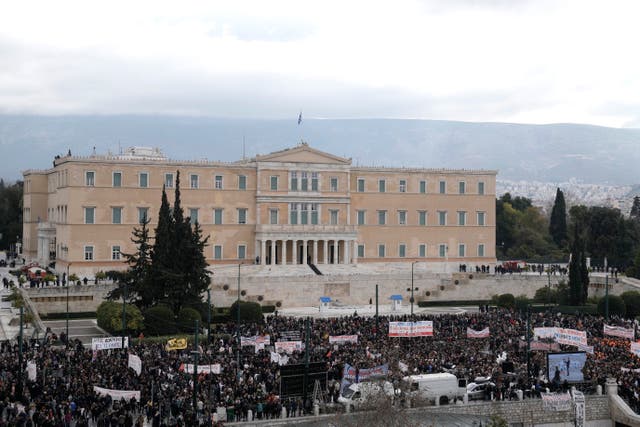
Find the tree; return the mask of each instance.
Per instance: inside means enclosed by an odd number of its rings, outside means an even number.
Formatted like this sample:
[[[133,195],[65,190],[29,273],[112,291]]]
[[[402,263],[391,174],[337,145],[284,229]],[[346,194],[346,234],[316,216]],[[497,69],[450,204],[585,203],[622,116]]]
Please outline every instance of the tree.
[[[572,244],[571,259],[569,266],[569,304],[575,306],[582,305],[584,302],[583,298],[582,271],[582,256],[583,252],[582,247],[582,242],[577,224],[575,224]]]
[[[640,313],[640,292],[636,291],[626,291],[620,295],[625,304],[626,310],[626,316],[629,318],[636,318]]]
[[[549,226],[549,232],[557,246],[563,246],[567,238],[566,206],[563,192],[558,187],[557,189],[556,196],[550,217]]]
[[[97,322],[100,327],[111,333],[118,333],[122,331],[122,305],[112,301],[103,301],[96,311]],[[127,332],[136,332],[144,329],[144,319],[141,312],[135,305],[129,304],[125,304],[126,328]]]
[[[167,300],[171,277],[171,270],[173,263],[172,241],[173,223],[171,212],[166,193],[165,187],[163,186],[160,209],[158,216],[158,223],[155,230],[155,238],[153,247],[151,253],[151,280],[153,283],[153,304]]]
[[[253,302],[238,301],[240,302],[240,321],[243,323],[262,323],[264,321],[260,304]],[[238,300],[232,304],[230,311],[231,320],[236,321],[237,319],[237,314]]]
[[[640,221],[640,196],[634,196],[632,207],[630,213],[630,218],[631,218],[637,221]]]
[[[163,304],[160,304],[145,310],[144,314],[145,320],[145,326],[147,334],[151,336],[163,335],[167,335],[175,333],[178,331],[176,325],[175,316],[170,307]]]
[[[23,214],[22,216],[23,196],[23,181],[18,181],[8,186],[2,179],[0,182],[0,249],[7,249],[18,241],[22,240]]]
[[[616,295],[609,295],[609,315],[625,316],[626,310],[625,304],[623,300],[620,296]],[[605,315],[606,309],[606,297],[602,297],[598,302],[597,308],[600,315]]]

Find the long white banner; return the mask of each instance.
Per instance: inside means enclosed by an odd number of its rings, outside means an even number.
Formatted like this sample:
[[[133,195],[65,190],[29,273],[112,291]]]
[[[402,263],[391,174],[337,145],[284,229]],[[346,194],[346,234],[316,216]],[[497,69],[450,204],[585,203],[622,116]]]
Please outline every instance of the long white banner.
[[[539,328],[534,328],[534,335],[540,338],[551,338],[561,344],[577,346],[587,346],[587,337],[586,332],[572,329],[547,327],[543,327]]]
[[[467,338],[488,338],[490,335],[490,331],[489,327],[487,327],[482,330],[478,331],[477,331],[470,328],[467,328]]]
[[[105,337],[103,338],[92,338],[92,342],[91,346],[92,350],[122,349],[122,337]],[[124,348],[128,348],[128,337],[124,337]]]
[[[546,411],[567,411],[571,409],[572,399],[569,393],[558,394],[550,393],[542,393],[541,395],[543,403],[543,409]]]
[[[621,327],[604,324],[603,331],[604,335],[614,336],[628,339],[633,340],[635,334],[633,329],[628,329]]]
[[[418,321],[416,322],[389,322],[389,330],[388,337],[408,337],[429,336],[433,336],[433,321]]]
[[[341,344],[348,343],[356,343],[357,345],[358,339],[358,335],[341,335],[339,336],[329,336],[329,343]]]
[[[275,341],[275,350],[279,353],[283,352],[289,354],[293,353],[295,351],[302,351],[304,347],[301,341]]]
[[[116,390],[108,389],[96,386],[93,386],[94,390],[97,394],[102,395],[106,395],[110,396],[114,400],[118,401],[122,399],[129,400],[132,398],[140,402],[140,391]]]
[[[212,364],[210,365],[198,365],[197,373],[200,374],[202,373],[207,374],[221,374],[221,364]],[[183,372],[190,374],[194,374],[194,364],[184,364],[184,368]]]

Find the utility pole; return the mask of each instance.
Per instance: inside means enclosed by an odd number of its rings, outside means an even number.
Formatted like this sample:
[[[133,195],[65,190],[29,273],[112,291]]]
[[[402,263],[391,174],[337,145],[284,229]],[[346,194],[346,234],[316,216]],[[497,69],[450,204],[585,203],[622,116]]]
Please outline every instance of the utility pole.
[[[19,341],[19,373],[18,371],[19,379],[18,386],[19,390],[17,394],[21,397],[23,392],[24,373],[23,370],[23,319],[24,301],[23,304],[20,308],[20,318]]]
[[[126,300],[127,286],[126,282],[124,282],[122,298],[123,298],[122,313],[122,346],[123,352],[124,354],[125,342],[126,320]]]
[[[379,326],[378,307],[378,299],[379,295],[378,290],[378,284],[376,284],[375,289],[375,294],[376,310],[375,319],[376,337],[377,337],[379,333]]]
[[[208,324],[207,331],[207,344],[209,345],[211,342],[211,300],[210,289],[207,289],[207,301],[208,305],[207,320],[207,326]]]
[[[526,330],[527,346],[526,362],[527,364],[527,376],[529,380],[531,376],[530,363],[530,347],[531,337],[530,330],[531,332],[530,321],[530,306],[528,303],[527,308],[527,315],[526,324],[527,332]]]
[[[605,276],[605,317],[608,321],[609,317],[609,296],[608,275],[608,266],[607,259],[605,256],[604,260]]]
[[[411,307],[411,316],[413,316],[414,298],[414,268],[415,264],[419,261],[413,261],[411,265],[411,295],[410,299]]]
[[[240,376],[240,351],[241,347],[240,326],[240,277],[241,267],[242,263],[238,263],[238,270],[237,283],[238,287],[237,292],[237,321],[236,325],[237,333],[237,360],[236,371],[238,380]]]
[[[305,370],[303,380],[303,405],[305,410],[307,407],[307,391],[308,385],[309,363],[309,348],[310,326],[310,317],[306,317],[305,340]]]
[[[69,262],[68,261],[67,268],[67,281],[66,286],[67,284],[66,295],[66,347],[68,350],[69,344],[69,298],[70,276],[70,267],[71,263]]]
[[[193,353],[194,357],[193,387],[193,406],[194,414],[197,420],[197,399],[198,377],[198,362],[199,350],[198,346],[199,328],[199,321],[195,319],[195,332],[194,349]]]

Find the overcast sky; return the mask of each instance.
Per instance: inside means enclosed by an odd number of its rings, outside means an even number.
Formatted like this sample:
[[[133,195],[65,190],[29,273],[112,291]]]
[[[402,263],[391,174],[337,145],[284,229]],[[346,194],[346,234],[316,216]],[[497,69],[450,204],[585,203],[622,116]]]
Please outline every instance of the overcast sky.
[[[253,118],[295,118],[301,109],[306,118],[411,118],[532,123],[574,122],[619,127],[640,127],[640,57],[638,53],[640,1],[517,1],[513,0],[371,1],[202,1],[17,1],[4,1],[0,14],[0,113],[75,114],[177,114]]]

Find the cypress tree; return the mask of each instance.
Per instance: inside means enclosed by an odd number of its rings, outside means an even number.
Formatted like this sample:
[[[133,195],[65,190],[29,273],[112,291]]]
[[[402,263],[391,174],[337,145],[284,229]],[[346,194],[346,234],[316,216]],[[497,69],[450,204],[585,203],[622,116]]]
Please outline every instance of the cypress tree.
[[[633,203],[630,214],[630,218],[635,219],[636,221],[640,220],[640,196],[635,196],[633,202]]]
[[[553,240],[557,246],[562,246],[567,239],[566,205],[563,192],[558,187],[557,189],[556,196],[550,217],[549,232]]]
[[[150,221],[148,218],[144,218],[140,227],[135,227],[133,231],[133,236],[131,240],[137,248],[136,252],[129,254],[121,253],[129,267],[125,274],[121,278],[128,284],[128,295],[130,300],[137,299],[137,304],[141,307],[146,308],[153,304],[153,290],[151,278],[151,249],[148,225]],[[121,288],[117,288],[109,294],[109,299],[119,299],[121,296]]]
[[[576,223],[574,226],[574,231],[571,254],[571,258],[569,266],[569,305],[580,305],[583,297],[583,290],[581,280],[582,280],[581,265],[582,261],[581,258],[582,250],[580,250],[581,243],[579,239],[578,227]]]
[[[583,249],[580,255],[581,262],[580,265],[580,280],[582,288],[581,305],[586,304],[588,298],[589,278],[589,273],[588,268],[586,264],[586,257]]]
[[[174,252],[172,252],[173,244],[173,220],[165,189],[163,185],[161,204],[158,216],[158,223],[155,230],[155,239],[151,256],[152,264],[151,271],[151,275],[153,283],[153,298],[154,304],[167,300],[170,279],[172,275],[171,266],[172,268]]]

